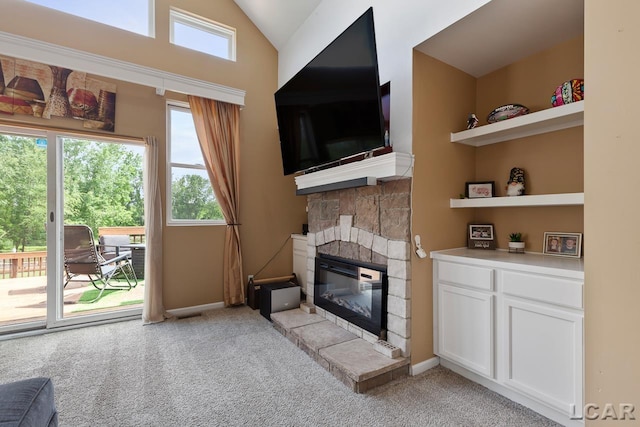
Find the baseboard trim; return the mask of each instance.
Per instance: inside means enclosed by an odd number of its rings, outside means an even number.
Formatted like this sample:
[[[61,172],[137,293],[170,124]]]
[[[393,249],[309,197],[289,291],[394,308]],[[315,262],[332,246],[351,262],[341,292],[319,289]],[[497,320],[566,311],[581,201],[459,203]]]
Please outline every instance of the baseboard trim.
[[[440,363],[440,358],[436,356],[424,361],[411,366],[411,375],[414,376],[420,374],[429,370],[439,365]]]
[[[210,310],[224,308],[224,302],[216,302],[218,303],[213,303],[195,306],[166,310],[170,314],[174,316],[179,318],[183,317],[187,317],[199,314],[205,311]]]
[[[542,415],[566,427],[584,427],[584,420],[580,419],[572,419],[566,414],[561,413],[555,409],[515,391],[508,388],[492,380],[479,375],[446,359],[441,359],[441,365],[446,368],[497,393]]]

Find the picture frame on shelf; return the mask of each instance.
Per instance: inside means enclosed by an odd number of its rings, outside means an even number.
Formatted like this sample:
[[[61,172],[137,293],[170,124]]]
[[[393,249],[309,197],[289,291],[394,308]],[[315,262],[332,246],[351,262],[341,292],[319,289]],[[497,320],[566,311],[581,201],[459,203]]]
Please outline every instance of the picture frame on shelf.
[[[468,248],[475,249],[495,249],[495,236],[493,224],[469,224],[468,229]]]
[[[495,197],[495,181],[483,181],[479,182],[465,182],[465,198],[484,198]]]
[[[582,238],[582,233],[554,232],[544,232],[543,249],[543,254],[548,255],[570,257],[577,258],[581,258]]]

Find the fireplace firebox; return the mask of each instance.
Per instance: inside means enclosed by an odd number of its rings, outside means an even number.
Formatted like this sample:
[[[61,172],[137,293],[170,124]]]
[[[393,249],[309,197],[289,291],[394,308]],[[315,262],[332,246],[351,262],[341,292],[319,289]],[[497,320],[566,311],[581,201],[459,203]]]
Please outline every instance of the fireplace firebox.
[[[387,270],[386,266],[324,255],[315,258],[314,304],[323,309],[358,326],[382,339],[386,339],[387,297],[388,287]]]

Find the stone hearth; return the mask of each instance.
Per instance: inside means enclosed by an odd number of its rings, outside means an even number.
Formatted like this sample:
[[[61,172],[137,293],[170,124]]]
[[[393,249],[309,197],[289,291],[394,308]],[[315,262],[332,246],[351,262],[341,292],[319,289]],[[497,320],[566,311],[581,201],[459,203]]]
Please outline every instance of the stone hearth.
[[[309,232],[307,236],[307,303],[313,303],[313,288],[315,269],[315,258],[318,253],[367,262],[386,265],[389,284],[389,290],[387,302],[387,341],[402,350],[402,354],[406,357],[410,355],[410,263],[411,247],[410,243],[411,205],[411,178],[384,182],[380,181],[377,185],[308,195],[308,214]],[[321,309],[317,309],[318,315],[371,343],[377,341],[378,337]]]
[[[364,393],[376,387],[409,375],[409,359],[405,357],[391,358],[384,355],[375,350],[373,345],[360,338],[355,334],[340,327],[321,316],[298,309],[294,309],[270,314],[275,328],[334,376],[355,392]]]

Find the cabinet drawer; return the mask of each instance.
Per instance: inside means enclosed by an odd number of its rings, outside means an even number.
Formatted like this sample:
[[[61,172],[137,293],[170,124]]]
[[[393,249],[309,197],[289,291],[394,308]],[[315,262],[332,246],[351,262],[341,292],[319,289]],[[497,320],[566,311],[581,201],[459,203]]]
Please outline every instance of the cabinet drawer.
[[[439,261],[438,266],[438,279],[441,281],[487,290],[493,290],[493,269],[459,264]]]
[[[559,277],[547,276],[532,274],[509,271],[504,271],[502,274],[504,293],[554,304],[581,309],[583,308],[583,282]]]

